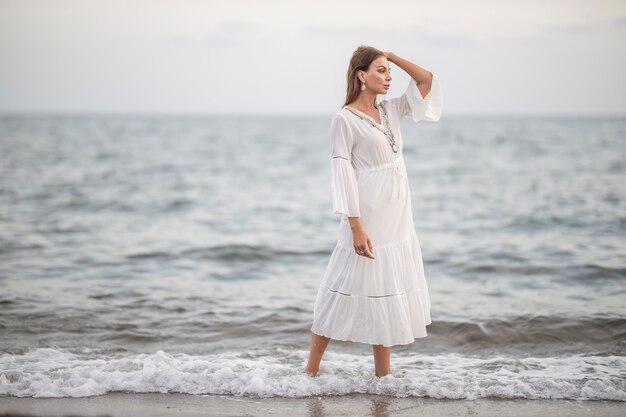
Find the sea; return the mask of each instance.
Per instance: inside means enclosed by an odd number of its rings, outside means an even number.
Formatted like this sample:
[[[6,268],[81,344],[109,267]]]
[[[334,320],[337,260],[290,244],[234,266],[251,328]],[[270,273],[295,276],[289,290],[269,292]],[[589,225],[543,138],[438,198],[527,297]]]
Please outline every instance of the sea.
[[[626,118],[618,116],[444,116],[436,123],[403,121],[404,154],[411,191],[414,223],[422,250],[433,318],[425,338],[391,348],[391,375],[375,378],[372,345],[331,339],[316,378],[303,373],[308,358],[315,297],[338,235],[340,217],[331,211],[329,115],[295,116],[231,115],[26,115],[0,116],[0,397],[85,397],[116,392],[214,394],[257,397],[311,397],[358,393],[447,399],[510,398],[626,401]]]

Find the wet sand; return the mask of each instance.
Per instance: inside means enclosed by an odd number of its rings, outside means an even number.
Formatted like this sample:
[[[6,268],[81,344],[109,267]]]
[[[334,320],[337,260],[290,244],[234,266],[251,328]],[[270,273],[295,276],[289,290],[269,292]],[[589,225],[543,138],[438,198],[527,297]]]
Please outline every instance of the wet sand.
[[[443,400],[428,398],[405,398],[360,394],[303,398],[294,399],[281,397],[261,398],[209,395],[169,394],[135,394],[113,393],[108,395],[80,398],[34,398],[0,397],[0,417],[11,415],[53,417],[69,416],[158,417],[183,416],[187,417],[224,416],[268,416],[281,417],[308,416],[312,417],[339,416],[427,416],[431,417],[448,416],[475,416],[488,417],[546,415],[553,417],[600,416],[626,416],[626,403],[611,401],[539,400],[515,399]]]

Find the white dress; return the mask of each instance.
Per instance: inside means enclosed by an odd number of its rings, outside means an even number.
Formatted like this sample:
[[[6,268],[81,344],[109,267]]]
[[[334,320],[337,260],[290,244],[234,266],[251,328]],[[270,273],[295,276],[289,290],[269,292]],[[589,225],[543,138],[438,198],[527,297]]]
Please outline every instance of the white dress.
[[[344,107],[333,115],[330,130],[331,156],[331,188],[334,213],[341,215],[337,243],[334,248],[317,294],[311,332],[334,339],[387,346],[408,344],[419,338],[427,336],[426,325],[431,323],[429,293],[425,278],[420,244],[413,224],[410,190],[402,153],[403,143],[399,122],[408,115],[416,122],[437,122],[442,114],[442,90],[437,76],[433,73],[432,88],[423,98],[412,78],[404,94],[395,98],[379,101],[385,107],[398,150],[394,153],[385,134]],[[360,217],[360,221],[372,243],[374,259],[356,254],[353,245],[353,238],[348,217]],[[374,119],[359,112],[363,116],[377,123]]]

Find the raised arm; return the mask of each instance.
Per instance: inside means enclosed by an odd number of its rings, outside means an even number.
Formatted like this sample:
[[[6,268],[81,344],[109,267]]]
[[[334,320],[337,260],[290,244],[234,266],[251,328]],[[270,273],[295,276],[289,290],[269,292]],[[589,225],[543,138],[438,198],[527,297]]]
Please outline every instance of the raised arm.
[[[413,121],[418,122],[437,122],[441,117],[443,109],[443,95],[440,81],[436,74],[421,67],[405,59],[399,57],[392,52],[385,52],[386,56],[389,61],[394,63],[410,75],[410,80],[404,93],[400,96],[389,99],[388,102],[396,111],[395,113],[400,121],[410,115]]]
[[[433,73],[399,56],[392,52],[385,52],[387,59],[391,62],[395,64],[407,73],[411,78],[417,82],[417,86],[422,96],[425,97],[430,92],[432,84]]]

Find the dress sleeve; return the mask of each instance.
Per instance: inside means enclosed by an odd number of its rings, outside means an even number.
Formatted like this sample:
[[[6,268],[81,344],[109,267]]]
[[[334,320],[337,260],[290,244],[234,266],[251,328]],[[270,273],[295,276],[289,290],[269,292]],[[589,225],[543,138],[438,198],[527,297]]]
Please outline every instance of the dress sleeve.
[[[340,114],[335,114],[331,122],[330,133],[331,155],[331,189],[334,214],[345,215],[349,217],[360,217],[358,187],[355,170],[352,165],[352,157],[353,137],[347,122]]]
[[[430,90],[426,97],[422,97],[415,80],[411,78],[408,86],[404,94],[398,97],[393,98],[389,100],[392,105],[396,107],[397,112],[401,122],[406,116],[410,115],[415,122],[435,122],[439,120],[442,114],[442,92],[440,83],[437,75],[431,72],[432,76],[432,85]]]

